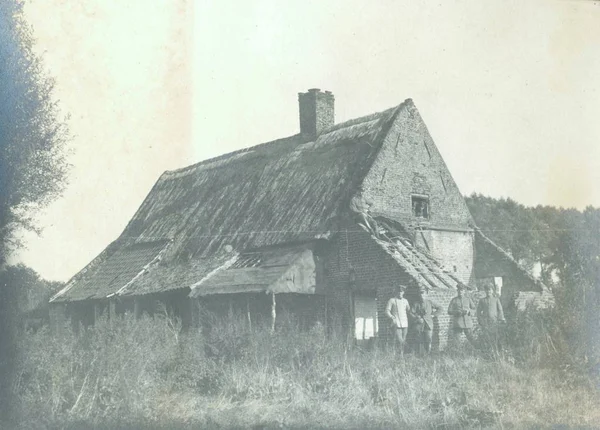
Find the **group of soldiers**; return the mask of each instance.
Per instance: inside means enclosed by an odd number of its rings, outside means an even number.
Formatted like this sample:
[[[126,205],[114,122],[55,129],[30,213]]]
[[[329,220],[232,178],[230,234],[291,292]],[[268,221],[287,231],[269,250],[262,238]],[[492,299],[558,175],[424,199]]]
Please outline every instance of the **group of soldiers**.
[[[447,312],[452,317],[451,338],[455,342],[462,333],[474,347],[475,341],[473,333],[474,325],[474,316],[482,329],[484,348],[495,349],[499,347],[499,323],[505,322],[503,309],[500,301],[491,285],[486,287],[486,296],[479,300],[477,308],[471,298],[463,294],[466,289],[465,285],[459,282],[457,286],[457,296],[451,300]],[[396,295],[388,301],[385,313],[392,322],[400,352],[403,356],[409,328],[409,317],[411,317],[410,325],[416,334],[417,346],[419,351],[431,352],[433,328],[433,317],[439,315],[442,311],[441,306],[431,300],[424,298],[425,290],[420,286],[417,301],[411,306],[404,296],[406,286],[398,285]],[[360,186],[357,193],[350,201],[350,209],[355,215],[357,223],[378,239],[393,242],[370,214],[370,209],[372,202],[365,197],[362,186]]]
[[[451,335],[451,340],[456,341],[460,335],[464,334],[468,341],[474,346],[476,345],[473,333],[474,327],[474,318],[476,318],[482,330],[483,346],[488,349],[495,349],[499,347],[499,324],[505,322],[503,309],[500,300],[495,294],[492,286],[486,286],[486,296],[480,299],[476,307],[472,299],[464,294],[466,287],[463,283],[459,283],[457,287],[457,296],[452,299],[447,310],[448,315],[452,316]],[[391,320],[400,354],[404,354],[410,319],[410,325],[416,336],[416,343],[419,352],[431,353],[431,349],[433,329],[433,316],[439,316],[442,311],[442,307],[434,301],[425,298],[425,290],[419,286],[418,298],[412,307],[404,296],[406,290],[405,286],[401,285],[397,287],[395,296],[388,301],[385,312],[386,316]]]

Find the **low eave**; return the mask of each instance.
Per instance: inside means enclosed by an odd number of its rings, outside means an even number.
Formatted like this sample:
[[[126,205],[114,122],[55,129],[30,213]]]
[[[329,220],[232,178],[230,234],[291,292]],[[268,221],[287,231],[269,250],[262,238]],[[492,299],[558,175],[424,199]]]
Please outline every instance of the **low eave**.
[[[195,298],[212,295],[223,294],[250,293],[284,293],[315,294],[316,288],[316,267],[312,251],[307,248],[249,253],[241,255],[233,260],[226,263],[212,273],[191,286],[190,297]]]

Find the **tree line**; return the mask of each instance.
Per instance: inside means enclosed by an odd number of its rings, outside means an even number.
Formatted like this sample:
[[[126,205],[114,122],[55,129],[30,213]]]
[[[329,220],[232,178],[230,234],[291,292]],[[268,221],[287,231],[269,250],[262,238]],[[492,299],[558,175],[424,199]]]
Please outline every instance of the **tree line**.
[[[465,199],[476,224],[485,234],[510,253],[517,261],[530,270],[537,264],[541,269],[541,280],[551,288],[555,296],[557,305],[556,315],[575,352],[579,352],[587,361],[593,357],[600,357],[600,318],[597,313],[600,308],[600,209],[589,206],[582,210],[540,205],[533,207],[527,207],[509,198],[494,198],[475,193]]]

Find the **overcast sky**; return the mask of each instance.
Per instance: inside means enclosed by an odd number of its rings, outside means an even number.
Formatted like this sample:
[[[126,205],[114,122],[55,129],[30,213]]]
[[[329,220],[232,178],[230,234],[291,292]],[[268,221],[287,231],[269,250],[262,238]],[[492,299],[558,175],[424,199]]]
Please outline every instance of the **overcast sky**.
[[[315,87],[335,93],[337,122],[389,108],[412,97],[463,194],[478,192],[495,197],[510,197],[529,206],[540,204],[571,207],[600,206],[600,144],[600,49],[600,3],[589,1],[500,1],[438,2],[342,0],[334,1],[77,0],[29,0],[26,12],[38,40],[36,49],[42,53],[49,73],[56,78],[57,95],[64,111],[71,114],[73,168],[67,192],[39,218],[45,229],[42,237],[27,236],[28,248],[18,258],[49,279],[68,280],[119,235],[161,173],[221,154],[299,132],[297,92]]]

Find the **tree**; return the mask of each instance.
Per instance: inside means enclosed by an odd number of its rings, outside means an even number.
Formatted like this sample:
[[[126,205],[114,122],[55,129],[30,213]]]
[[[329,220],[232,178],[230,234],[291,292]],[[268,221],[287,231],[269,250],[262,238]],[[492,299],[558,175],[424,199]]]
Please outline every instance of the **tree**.
[[[33,39],[31,30],[24,20],[21,1],[5,0],[0,3],[0,241],[3,247],[0,257],[0,267],[5,263],[7,254],[20,244],[14,235],[20,228],[36,230],[35,215],[61,192],[65,183],[68,166],[65,159],[65,145],[69,136],[65,118],[60,117],[57,101],[53,97],[54,81],[44,75],[41,61],[32,50]]]
[[[540,247],[546,242],[540,239],[547,233],[542,231],[544,228],[529,209],[509,198],[495,199],[475,193],[465,199],[470,211],[478,227],[496,243],[511,254],[519,262],[530,269],[534,263],[538,263],[543,252]]]
[[[34,53],[32,32],[24,19],[21,0],[1,0],[0,5],[0,245],[0,270],[5,270],[7,255],[19,246],[15,233],[20,229],[36,230],[35,215],[63,190],[68,166],[65,160],[64,148],[68,138],[66,119],[60,119],[57,103],[53,97],[53,81],[44,75],[41,61]],[[16,316],[17,303],[13,288],[4,284],[0,288],[0,380],[0,426],[16,417],[10,416],[16,405],[11,404],[12,368],[17,356],[16,341],[13,328]]]
[[[50,297],[60,289],[65,284],[55,281],[48,281],[44,279],[33,269],[22,264],[7,266],[4,271],[0,271],[0,285],[5,288],[9,287],[15,290],[16,306],[16,311],[22,315],[40,308],[47,308]]]
[[[553,272],[558,275],[559,283],[552,289],[556,297],[557,315],[565,337],[568,340],[573,357],[587,357],[584,361],[600,364],[600,319],[598,311],[600,307],[600,209],[588,207],[582,212],[575,209],[560,209],[548,206],[538,206],[534,208],[526,208],[509,199],[496,199],[474,194],[466,199],[476,224],[501,246],[522,262],[539,262],[542,266],[542,279],[551,284]]]
[[[582,212],[574,210],[563,210],[562,227],[559,232],[554,263],[560,274],[562,285],[560,302],[564,310],[563,314],[569,333],[569,337],[576,348],[600,364],[600,318],[597,313],[600,308],[600,210],[589,207]]]

